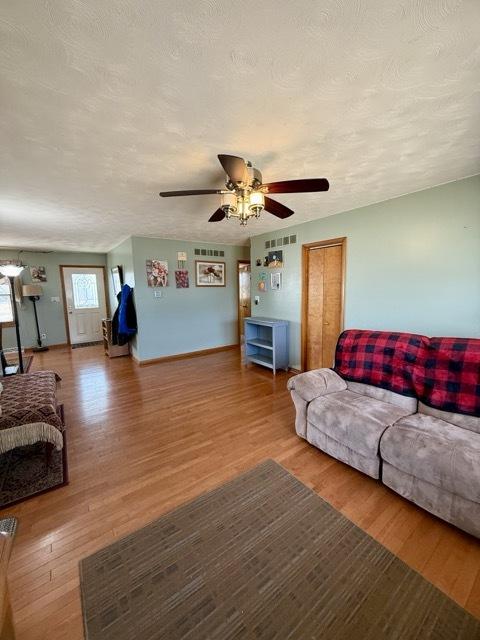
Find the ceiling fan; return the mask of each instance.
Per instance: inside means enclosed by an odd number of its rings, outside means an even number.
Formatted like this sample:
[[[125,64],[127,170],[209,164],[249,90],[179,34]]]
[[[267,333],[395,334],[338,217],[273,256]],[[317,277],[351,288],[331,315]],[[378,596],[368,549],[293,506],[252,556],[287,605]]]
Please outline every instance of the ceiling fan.
[[[277,201],[270,198],[267,194],[288,193],[298,193],[328,191],[329,183],[326,178],[312,179],[303,179],[264,183],[260,171],[252,166],[251,162],[235,156],[220,154],[218,158],[226,174],[226,189],[212,189],[159,192],[161,197],[185,196],[215,194],[222,195],[221,205],[209,219],[209,222],[217,222],[226,219],[235,218],[239,219],[241,225],[245,226],[249,218],[254,217],[259,218],[263,210],[284,220],[295,212]]]

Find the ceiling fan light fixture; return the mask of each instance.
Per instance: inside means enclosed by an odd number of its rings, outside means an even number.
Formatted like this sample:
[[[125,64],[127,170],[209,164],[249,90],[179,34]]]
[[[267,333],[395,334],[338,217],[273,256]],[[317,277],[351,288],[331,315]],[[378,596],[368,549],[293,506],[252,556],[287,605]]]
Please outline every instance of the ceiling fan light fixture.
[[[229,192],[231,193],[226,193],[222,194],[221,204],[221,208],[225,213],[227,218],[229,218],[236,213],[237,209],[237,198],[234,192]]]
[[[249,209],[255,216],[255,217],[259,218],[261,213],[265,207],[265,202],[263,193],[258,191],[251,191],[249,198]]]

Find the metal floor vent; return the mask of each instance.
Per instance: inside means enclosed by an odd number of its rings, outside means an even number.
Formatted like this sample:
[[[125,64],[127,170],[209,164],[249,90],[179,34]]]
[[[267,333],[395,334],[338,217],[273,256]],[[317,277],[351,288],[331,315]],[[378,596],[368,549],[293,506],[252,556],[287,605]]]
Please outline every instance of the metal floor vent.
[[[197,256],[205,256],[220,257],[224,257],[224,251],[222,250],[202,249],[196,248],[194,250],[194,254]]]

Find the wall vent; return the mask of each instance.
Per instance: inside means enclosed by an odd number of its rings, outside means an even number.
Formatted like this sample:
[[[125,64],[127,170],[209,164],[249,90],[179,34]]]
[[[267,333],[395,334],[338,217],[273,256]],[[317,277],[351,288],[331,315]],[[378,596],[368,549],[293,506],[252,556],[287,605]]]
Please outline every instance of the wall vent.
[[[219,250],[205,249],[195,248],[193,253],[197,256],[221,257],[224,257],[225,254],[223,250]]]
[[[289,235],[291,236],[286,236],[282,238],[273,239],[265,241],[265,249],[276,248],[274,247],[279,247],[291,244],[295,244],[297,241],[297,235]]]

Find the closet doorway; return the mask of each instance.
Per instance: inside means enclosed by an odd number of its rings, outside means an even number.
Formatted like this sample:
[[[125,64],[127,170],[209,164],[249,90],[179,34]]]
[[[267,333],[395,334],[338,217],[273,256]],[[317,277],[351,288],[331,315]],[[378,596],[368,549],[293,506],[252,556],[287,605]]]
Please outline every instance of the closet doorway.
[[[251,266],[249,260],[240,260],[237,262],[238,284],[238,327],[239,343],[243,345],[244,337],[244,319],[251,316]]]
[[[302,245],[302,253],[302,371],[333,366],[334,362],[335,349],[338,338],[343,329],[343,315],[346,237]]]

